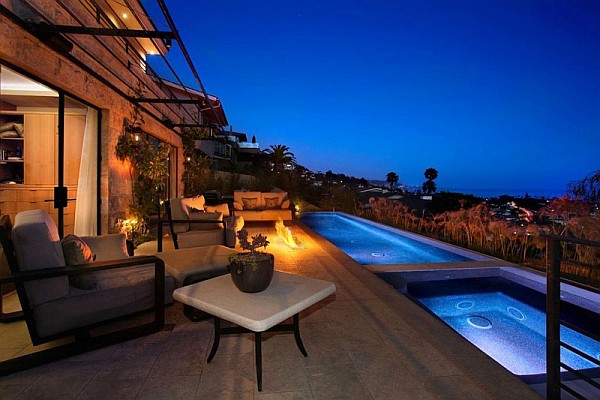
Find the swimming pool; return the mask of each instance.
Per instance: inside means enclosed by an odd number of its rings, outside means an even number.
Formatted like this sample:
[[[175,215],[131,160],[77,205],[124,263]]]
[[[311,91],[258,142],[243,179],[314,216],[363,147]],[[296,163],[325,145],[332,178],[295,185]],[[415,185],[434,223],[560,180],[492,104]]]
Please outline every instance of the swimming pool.
[[[486,260],[490,258],[417,235],[370,221],[365,219],[338,212],[319,212],[315,213],[304,213],[300,220],[362,265],[387,264],[401,264],[451,262],[458,262],[480,260]]]
[[[546,372],[545,277],[516,267],[458,270],[416,271],[377,273],[380,277],[402,292],[407,294],[436,315],[453,329],[513,373],[526,379],[543,376]],[[561,315],[563,319],[597,335],[600,333],[600,295],[562,284],[561,289]],[[600,343],[561,325],[561,340],[600,360]],[[596,365],[561,347],[561,361],[577,370],[598,368]]]

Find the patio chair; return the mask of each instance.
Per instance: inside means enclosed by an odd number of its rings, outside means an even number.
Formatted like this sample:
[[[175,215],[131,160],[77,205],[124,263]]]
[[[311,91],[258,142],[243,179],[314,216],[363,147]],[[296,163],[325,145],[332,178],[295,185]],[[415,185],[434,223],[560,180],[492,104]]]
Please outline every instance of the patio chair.
[[[164,261],[154,256],[128,257],[124,234],[80,238],[83,245],[74,237],[60,240],[56,226],[48,214],[42,210],[32,210],[17,214],[13,227],[8,215],[0,217],[0,240],[12,275],[0,278],[0,283],[14,282],[33,346],[67,337],[74,337],[74,341],[65,345],[5,361],[0,364],[0,376],[85,351],[159,331],[164,326],[164,304],[172,302],[173,278],[165,272]],[[92,330],[102,327],[106,332],[106,325],[119,319],[137,314],[146,310],[154,310],[154,321],[96,336]],[[66,243],[75,240],[77,250]],[[89,262],[82,264],[79,259]]]
[[[230,215],[228,204],[206,205],[204,196],[197,196],[188,198],[175,198],[165,202],[167,216],[174,246],[177,249],[214,245],[224,245],[235,248],[238,231],[243,228],[244,218]],[[159,251],[162,251],[162,234],[159,234]]]

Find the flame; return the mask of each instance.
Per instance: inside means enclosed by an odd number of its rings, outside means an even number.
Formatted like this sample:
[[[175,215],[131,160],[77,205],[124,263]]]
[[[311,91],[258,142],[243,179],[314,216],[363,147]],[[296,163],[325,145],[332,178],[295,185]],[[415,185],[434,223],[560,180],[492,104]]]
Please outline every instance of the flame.
[[[290,229],[284,225],[283,220],[279,218],[275,225],[277,232],[278,237],[281,238],[284,243],[288,246],[293,249],[299,249],[300,247],[299,241],[293,235]]]

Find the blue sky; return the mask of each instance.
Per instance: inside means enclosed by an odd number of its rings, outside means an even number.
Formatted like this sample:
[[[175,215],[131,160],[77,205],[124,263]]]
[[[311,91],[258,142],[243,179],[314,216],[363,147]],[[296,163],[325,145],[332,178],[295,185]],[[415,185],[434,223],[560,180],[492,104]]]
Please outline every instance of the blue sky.
[[[600,168],[600,1],[531,1],[527,0],[381,1],[224,1],[204,2],[173,0],[166,3],[208,92],[219,96],[234,130],[256,135],[263,149],[272,144],[288,144],[299,163],[317,172],[329,170],[359,177],[384,180],[388,171],[395,171],[403,184],[421,185],[425,168],[434,167],[439,171],[438,187],[491,189],[536,192],[563,189],[566,184]]]

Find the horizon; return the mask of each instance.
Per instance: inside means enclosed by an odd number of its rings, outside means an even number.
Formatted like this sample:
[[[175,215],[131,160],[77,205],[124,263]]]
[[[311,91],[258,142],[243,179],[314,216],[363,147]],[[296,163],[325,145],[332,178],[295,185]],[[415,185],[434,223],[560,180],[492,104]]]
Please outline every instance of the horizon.
[[[575,4],[535,1],[519,2],[462,0],[450,4],[440,0],[419,2],[399,1],[304,2],[300,5],[266,1],[247,3],[236,0],[203,4],[171,2],[169,9],[208,92],[220,98],[232,129],[256,136],[262,149],[274,144],[287,144],[300,163],[313,171],[333,171],[367,179],[385,179],[387,172],[395,171],[403,184],[418,185],[424,181],[423,171],[431,166],[439,170],[438,187],[519,188],[531,192],[567,186],[569,182],[580,180],[597,169],[600,156],[600,114],[600,76],[596,73],[600,62],[600,3],[588,0]],[[183,75],[183,81],[193,87],[194,80]]]

